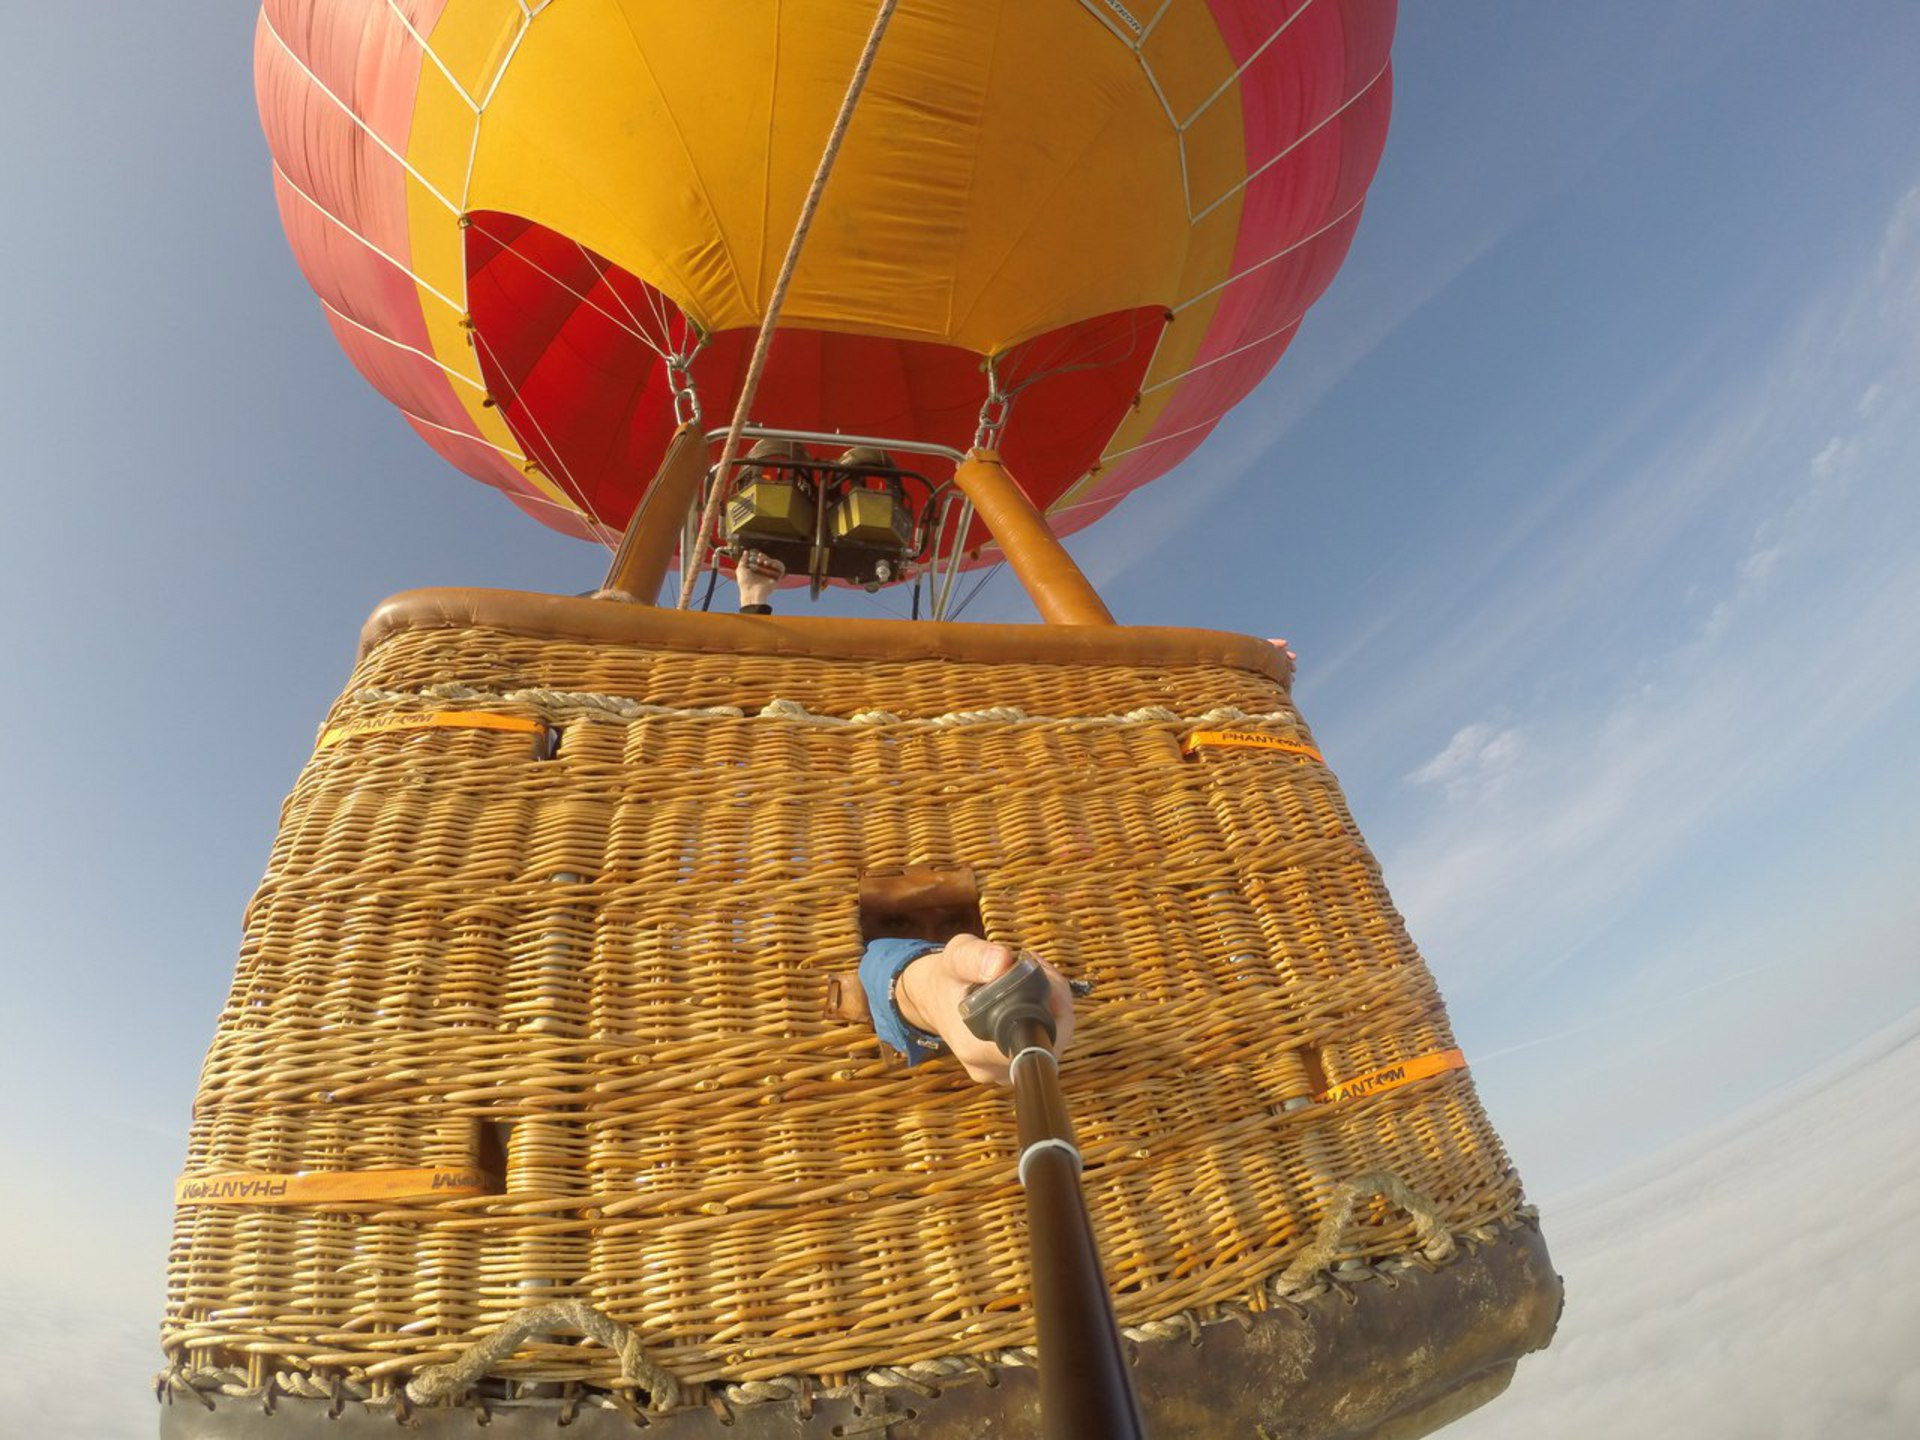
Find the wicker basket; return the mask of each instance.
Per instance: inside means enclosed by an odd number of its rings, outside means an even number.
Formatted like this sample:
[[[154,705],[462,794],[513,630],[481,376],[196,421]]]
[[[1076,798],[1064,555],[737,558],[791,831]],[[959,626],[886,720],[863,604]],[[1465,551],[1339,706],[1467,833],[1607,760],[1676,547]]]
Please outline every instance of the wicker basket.
[[[177,1390],[405,1404],[404,1386],[534,1307],[579,1300],[615,1324],[674,1385],[644,1385],[610,1345],[543,1332],[488,1367],[494,1400],[622,1407],[795,1405],[896,1380],[928,1388],[1021,1362],[1034,1339],[1007,1098],[939,1062],[908,1070],[822,1006],[829,979],[859,959],[861,876],[909,864],[971,867],[987,932],[1093,982],[1063,1074],[1119,1321],[1141,1342],[1263,1313],[1328,1285],[1320,1262],[1429,1271],[1460,1235],[1492,1244],[1516,1224],[1521,1188],[1454,1052],[1443,1006],[1265,643],[1212,633],[770,620],[476,592],[418,592],[387,605],[287,807],[196,1099],[188,1178],[431,1171],[456,1178],[445,1196],[307,1203],[185,1203],[179,1208],[164,1336]],[[1544,1256],[1506,1304],[1517,1336],[1499,1363],[1544,1340],[1558,1295]],[[1425,1219],[1364,1183],[1381,1175],[1420,1198]]]

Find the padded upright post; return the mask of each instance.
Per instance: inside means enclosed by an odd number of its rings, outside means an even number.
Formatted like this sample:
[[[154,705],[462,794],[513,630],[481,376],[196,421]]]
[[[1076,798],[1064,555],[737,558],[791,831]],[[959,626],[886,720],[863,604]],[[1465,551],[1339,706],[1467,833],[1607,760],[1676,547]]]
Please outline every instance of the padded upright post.
[[[975,450],[956,468],[955,483],[993,534],[1044,621],[1050,624],[1113,625],[1113,617],[1090,583],[1048,527],[1045,518],[1004,467],[995,451]]]
[[[681,425],[670,442],[653,482],[644,490],[611,565],[603,588],[623,591],[643,603],[654,604],[672,561],[688,509],[696,498],[707,469],[707,444],[697,425]]]

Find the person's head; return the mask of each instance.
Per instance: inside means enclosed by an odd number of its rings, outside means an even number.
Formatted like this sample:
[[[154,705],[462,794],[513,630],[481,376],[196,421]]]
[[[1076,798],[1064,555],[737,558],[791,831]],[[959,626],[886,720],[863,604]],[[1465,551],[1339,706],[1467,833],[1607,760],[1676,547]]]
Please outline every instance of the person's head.
[[[977,922],[972,906],[959,905],[884,912],[869,917],[866,926],[866,939],[891,938],[915,939],[944,944],[959,934],[975,932]]]

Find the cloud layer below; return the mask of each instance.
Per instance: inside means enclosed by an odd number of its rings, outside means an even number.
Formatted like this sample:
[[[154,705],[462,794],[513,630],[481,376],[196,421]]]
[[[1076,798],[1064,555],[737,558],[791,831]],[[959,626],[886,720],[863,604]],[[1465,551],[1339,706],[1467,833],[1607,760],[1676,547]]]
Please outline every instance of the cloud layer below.
[[[1450,1440],[1611,1440],[1620,1436],[1714,1440],[1905,1440],[1920,1433],[1920,1371],[1912,1360],[1920,1327],[1920,1134],[1900,1105],[1920,1089],[1920,1010],[1735,1120],[1547,1210],[1543,1220],[1555,1260],[1567,1280],[1567,1310],[1553,1348],[1525,1360],[1509,1393],[1445,1432]],[[0,1301],[0,1433],[12,1434],[21,1415],[54,1413],[69,1440],[114,1440],[151,1435],[156,1423],[148,1384],[159,1360],[151,1324],[105,1315],[97,1305],[16,1294]]]
[[[1552,1349],[1524,1361],[1510,1393],[1446,1432],[1450,1440],[1609,1440],[1621,1436],[1775,1440],[1902,1440],[1920,1433],[1920,1369],[1913,1360],[1920,1329],[1920,1133],[1902,1104],[1920,1088],[1920,1012],[1914,1012],[1782,1095],[1771,1096],[1736,1121],[1620,1175],[1543,1216],[1550,1246],[1566,1281],[1568,1307]]]

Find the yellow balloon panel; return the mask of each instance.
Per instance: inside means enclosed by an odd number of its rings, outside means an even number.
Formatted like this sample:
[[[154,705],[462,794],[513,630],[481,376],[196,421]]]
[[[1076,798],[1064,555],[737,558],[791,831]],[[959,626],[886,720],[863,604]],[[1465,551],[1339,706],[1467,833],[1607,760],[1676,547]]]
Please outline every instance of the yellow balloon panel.
[[[1172,301],[1193,263],[1224,268],[1237,214],[1198,233],[1188,225],[1179,143],[1147,73],[1132,52],[1079,4],[1050,3],[994,8],[905,6],[898,12],[851,129],[785,309],[786,324],[944,342],[988,354],[1080,317]],[[804,6],[737,0],[720,26],[709,7],[644,0],[572,0],[545,8],[526,30],[494,0],[451,0],[431,40],[461,80],[491,84],[461,208],[516,213],[571,237],[659,287],[710,331],[757,324],[874,11],[866,2]],[[412,148],[423,173],[462,170],[473,119],[450,86],[422,85]],[[1233,73],[1216,36],[1201,27],[1183,62],[1211,78]],[[458,242],[415,234],[457,267]],[[1190,254],[1197,240],[1217,254]]]
[[[1385,132],[1393,0],[1166,0],[1146,10],[1107,0],[902,0],[886,36],[783,311],[783,343],[758,400],[762,422],[964,445],[998,382],[1019,400],[999,439],[1033,497],[1071,529],[1178,462],[1271,366],[1344,255]],[[873,0],[273,0],[262,17],[257,81],[291,240],[317,290],[336,301],[340,345],[440,453],[562,529],[592,532],[628,515],[682,406],[674,388],[688,375],[713,414],[732,405],[805,196],[876,13]],[[373,257],[338,246],[338,228],[361,238]]]

